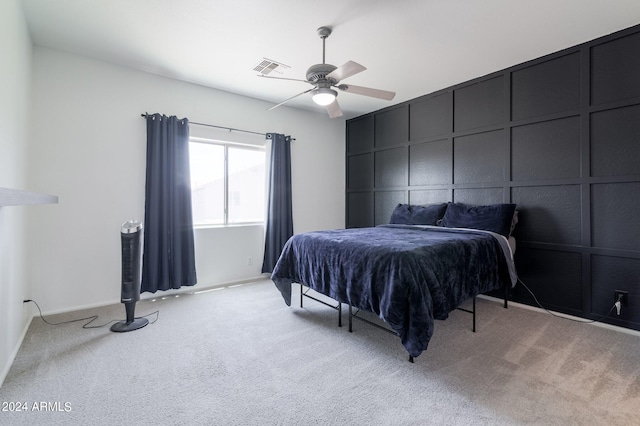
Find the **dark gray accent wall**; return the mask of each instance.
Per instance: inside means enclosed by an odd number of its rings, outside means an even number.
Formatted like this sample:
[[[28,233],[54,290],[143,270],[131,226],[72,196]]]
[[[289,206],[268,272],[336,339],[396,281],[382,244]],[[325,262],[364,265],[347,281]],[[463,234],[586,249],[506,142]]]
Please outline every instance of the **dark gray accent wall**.
[[[614,289],[629,291],[629,305],[619,317],[614,313],[604,321],[640,331],[640,25],[620,32],[350,120],[347,124],[347,162],[346,221],[348,227],[364,227],[387,223],[396,203],[425,204],[450,201],[472,204],[517,203],[520,221],[515,232],[518,244],[516,263],[520,277],[547,308],[591,319],[607,314],[614,302]],[[534,300],[519,284],[512,292],[513,300],[534,305]]]

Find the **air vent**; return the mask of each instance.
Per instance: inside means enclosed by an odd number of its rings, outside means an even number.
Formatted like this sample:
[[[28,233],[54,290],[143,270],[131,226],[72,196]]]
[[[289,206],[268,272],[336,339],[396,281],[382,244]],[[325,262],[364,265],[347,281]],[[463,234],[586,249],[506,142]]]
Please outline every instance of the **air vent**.
[[[286,70],[290,68],[290,66],[265,58],[264,58],[252,69],[264,75],[268,75],[272,73],[279,74],[283,74]]]

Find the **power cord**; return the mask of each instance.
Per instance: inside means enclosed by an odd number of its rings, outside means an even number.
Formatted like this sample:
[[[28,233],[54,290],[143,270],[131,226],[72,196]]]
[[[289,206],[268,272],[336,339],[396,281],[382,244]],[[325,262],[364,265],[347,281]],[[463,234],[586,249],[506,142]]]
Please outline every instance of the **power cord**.
[[[89,321],[83,325],[82,328],[85,329],[101,328],[120,321],[122,320],[112,320],[104,324],[95,326],[88,326],[93,322],[98,319],[99,316],[97,315],[71,320],[64,321],[56,323],[49,322],[43,315],[39,305],[35,300],[27,299],[22,302],[27,303],[29,302],[35,304],[39,312],[39,316],[46,324],[54,326],[77,322],[84,321]],[[154,320],[149,322],[151,324],[155,323],[159,317],[159,310],[157,310],[141,317],[136,317],[136,319],[141,318],[145,318],[154,315],[156,316]]]
[[[546,308],[540,303],[535,295],[529,287],[518,277],[517,281],[524,286],[524,287],[531,295],[538,306],[549,314],[555,317],[567,320],[585,324],[600,322],[609,317],[615,307],[619,316],[620,312],[621,302],[619,295],[618,301],[615,302],[606,315],[602,316],[600,319],[592,320],[582,320],[571,318],[565,316],[559,315],[551,311]]]

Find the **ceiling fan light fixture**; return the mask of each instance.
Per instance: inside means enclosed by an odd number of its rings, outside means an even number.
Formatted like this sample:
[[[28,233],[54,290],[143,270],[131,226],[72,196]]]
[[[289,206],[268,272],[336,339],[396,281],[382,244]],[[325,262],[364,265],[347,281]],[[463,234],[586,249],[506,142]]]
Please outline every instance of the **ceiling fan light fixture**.
[[[337,95],[336,91],[329,88],[318,88],[312,91],[313,95],[312,98],[315,103],[322,106],[325,106],[333,103]]]

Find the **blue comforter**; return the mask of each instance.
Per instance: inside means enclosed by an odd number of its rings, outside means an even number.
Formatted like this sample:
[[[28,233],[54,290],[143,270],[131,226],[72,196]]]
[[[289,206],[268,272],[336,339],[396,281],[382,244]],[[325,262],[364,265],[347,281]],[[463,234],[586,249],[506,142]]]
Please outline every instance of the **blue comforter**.
[[[512,257],[504,251],[506,238],[486,231],[423,226],[393,225],[382,225],[375,227],[311,232],[294,235],[285,245],[271,277],[287,304],[291,304],[291,283],[300,283],[336,300],[376,314],[397,333],[409,354],[416,358],[426,349],[434,330],[434,319],[446,319],[449,313],[466,300],[478,294],[512,284],[509,270],[512,266]]]

